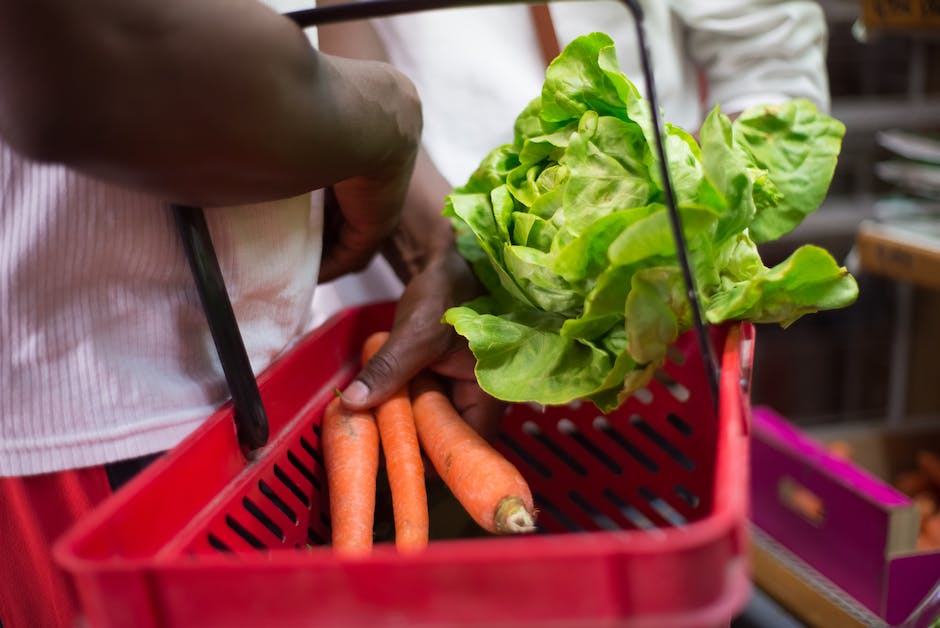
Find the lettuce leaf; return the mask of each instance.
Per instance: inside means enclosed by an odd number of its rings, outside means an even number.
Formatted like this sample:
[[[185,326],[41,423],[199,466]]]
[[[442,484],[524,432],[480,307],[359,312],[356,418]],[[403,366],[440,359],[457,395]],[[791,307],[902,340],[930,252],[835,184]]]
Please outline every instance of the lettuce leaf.
[[[601,32],[575,39],[548,68],[542,91],[515,119],[513,144],[495,147],[463,186],[448,197],[444,213],[453,219],[459,248],[487,289],[488,295],[447,311],[443,319],[465,337],[477,359],[476,374],[481,387],[502,400],[553,405],[586,398],[606,412],[618,406],[664,362],[668,347],[691,326],[692,319],[663,198],[663,186],[655,154],[649,105],[618,68],[612,40]],[[774,239],[790,231],[821,204],[831,182],[845,127],[804,99],[780,105],[756,107],[742,113],[733,123],[716,107],[701,125],[699,142],[685,130],[666,123],[664,133],[670,175],[705,316],[712,324],[734,319],[788,325],[807,313],[848,306],[858,297],[856,280],[823,249],[805,245],[773,269],[764,266],[755,243]]]

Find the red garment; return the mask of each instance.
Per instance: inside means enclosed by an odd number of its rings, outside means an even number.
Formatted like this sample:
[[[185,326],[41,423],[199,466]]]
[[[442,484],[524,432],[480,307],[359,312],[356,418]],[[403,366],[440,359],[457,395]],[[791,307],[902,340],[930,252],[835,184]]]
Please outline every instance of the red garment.
[[[25,477],[0,477],[0,624],[5,628],[74,628],[77,605],[75,593],[69,579],[53,562],[51,551],[54,541],[82,516],[110,494],[111,490],[104,466]]]

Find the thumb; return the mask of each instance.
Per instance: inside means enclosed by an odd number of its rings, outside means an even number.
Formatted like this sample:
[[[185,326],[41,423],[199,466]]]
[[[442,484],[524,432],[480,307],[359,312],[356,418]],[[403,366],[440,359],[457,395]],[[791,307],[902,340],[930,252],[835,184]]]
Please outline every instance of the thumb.
[[[424,363],[421,352],[415,351],[413,343],[405,343],[393,332],[384,344],[375,352],[355,378],[341,393],[344,405],[353,410],[363,410],[374,407],[391,396],[400,389],[407,386],[412,377],[420,371]]]

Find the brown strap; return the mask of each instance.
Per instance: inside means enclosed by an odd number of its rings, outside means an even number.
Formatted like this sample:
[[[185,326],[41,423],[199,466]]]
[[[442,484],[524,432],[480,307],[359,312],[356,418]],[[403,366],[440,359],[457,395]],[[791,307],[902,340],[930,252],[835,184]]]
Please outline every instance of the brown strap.
[[[535,27],[538,40],[544,63],[547,67],[560,53],[560,47],[550,11],[547,4],[529,4],[531,17]]]

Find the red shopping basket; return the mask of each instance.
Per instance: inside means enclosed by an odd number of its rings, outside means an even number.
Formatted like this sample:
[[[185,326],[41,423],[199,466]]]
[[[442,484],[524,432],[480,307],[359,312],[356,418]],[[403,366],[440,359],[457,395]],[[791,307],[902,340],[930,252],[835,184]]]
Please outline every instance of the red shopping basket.
[[[748,382],[754,327],[741,323],[711,330],[722,357],[720,397],[716,416],[693,332],[681,337],[676,358],[665,365],[665,375],[613,413],[603,416],[592,404],[541,409],[522,404],[511,407],[494,442],[529,480],[539,511],[539,531],[531,536],[439,539],[418,555],[399,555],[391,543],[379,543],[366,559],[337,558],[327,545],[330,525],[318,428],[327,401],[357,373],[359,349],[368,333],[391,326],[393,303],[346,310],[310,335],[257,379],[268,416],[272,438],[253,461],[245,462],[235,432],[231,405],[220,410],[192,435],[95,510],[60,540],[55,549],[57,560],[75,578],[87,624],[98,627],[470,625],[537,626],[644,625],[688,627],[726,624],[747,599],[749,584],[746,554]]]

